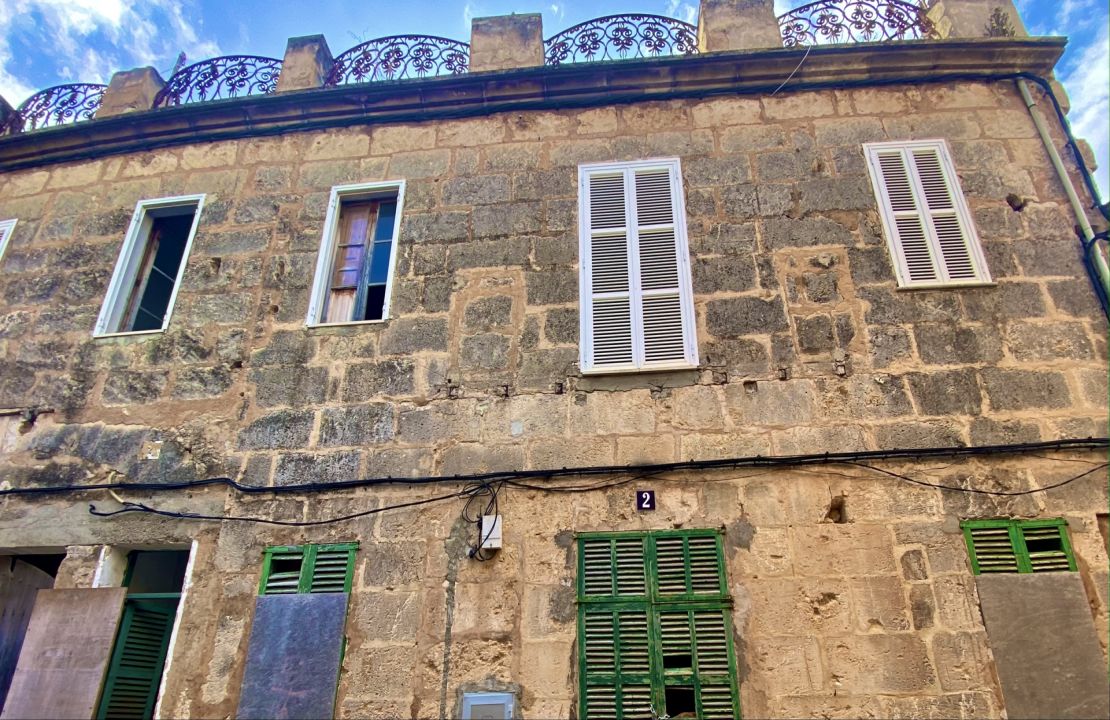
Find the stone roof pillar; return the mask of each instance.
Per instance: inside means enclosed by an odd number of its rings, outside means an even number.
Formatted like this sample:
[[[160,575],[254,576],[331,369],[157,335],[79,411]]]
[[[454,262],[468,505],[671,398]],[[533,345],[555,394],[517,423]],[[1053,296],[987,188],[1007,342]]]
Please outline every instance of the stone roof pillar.
[[[939,37],[943,39],[989,37],[1028,37],[1027,32],[1012,0],[936,0],[926,14],[933,23]]]
[[[698,47],[700,52],[752,50],[782,47],[781,35],[775,14],[773,0],[701,0],[698,21]]]
[[[287,43],[282,68],[277,81],[276,92],[313,89],[322,87],[334,63],[333,56],[323,35],[311,35],[290,38]]]
[[[112,77],[102,99],[100,107],[95,114],[95,118],[103,118],[131,112],[151,110],[155,97],[166,83],[154,67],[145,67],[130,70],[116,72]]]
[[[473,18],[472,25],[469,71],[474,72],[541,66],[545,63],[541,14],[512,14],[514,15]]]

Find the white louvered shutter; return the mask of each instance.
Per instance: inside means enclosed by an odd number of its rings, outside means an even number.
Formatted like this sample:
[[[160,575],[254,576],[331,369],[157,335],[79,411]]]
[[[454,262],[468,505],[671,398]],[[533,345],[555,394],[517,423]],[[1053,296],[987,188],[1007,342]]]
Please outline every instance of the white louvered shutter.
[[[903,286],[920,286],[984,282],[990,281],[980,245],[945,145],[941,140],[903,143],[881,143],[866,146],[873,185],[879,200],[882,218],[898,271],[899,284]]]
[[[689,264],[677,161],[643,164],[582,169],[582,365],[585,370],[632,370],[692,366],[697,364]]]

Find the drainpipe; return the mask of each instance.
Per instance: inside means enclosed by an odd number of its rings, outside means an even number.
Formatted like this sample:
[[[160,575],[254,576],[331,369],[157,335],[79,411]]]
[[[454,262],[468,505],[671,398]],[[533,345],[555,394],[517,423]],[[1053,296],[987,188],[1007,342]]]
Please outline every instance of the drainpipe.
[[[1079,225],[1083,237],[1084,257],[1088,264],[1093,267],[1102,291],[1099,295],[1104,298],[1110,296],[1110,270],[1105,259],[1097,249],[1093,230],[1073,184],[1054,145],[1043,118],[1031,96],[1027,82],[1019,77],[1015,82],[1029,111],[1051,161],[1060,179]]]

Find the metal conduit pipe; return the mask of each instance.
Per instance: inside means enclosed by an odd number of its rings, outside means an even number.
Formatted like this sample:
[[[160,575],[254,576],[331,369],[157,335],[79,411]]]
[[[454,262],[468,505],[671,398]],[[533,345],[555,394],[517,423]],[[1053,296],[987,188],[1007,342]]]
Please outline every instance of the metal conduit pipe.
[[[1104,257],[1098,252],[1094,238],[1095,234],[1069,175],[1053,142],[1043,118],[1032,97],[1027,82],[1019,77],[1015,82],[1029,111],[1047,152],[1063,186],[1076,218],[1083,237],[1084,254],[1087,261],[1093,265],[1102,288],[1102,297],[1110,296],[1110,270]]]

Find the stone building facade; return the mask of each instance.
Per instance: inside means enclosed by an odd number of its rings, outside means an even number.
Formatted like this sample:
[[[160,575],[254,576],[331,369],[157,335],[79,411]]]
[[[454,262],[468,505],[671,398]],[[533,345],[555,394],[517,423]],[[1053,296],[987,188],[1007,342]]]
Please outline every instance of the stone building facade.
[[[56,554],[53,588],[118,587],[129,550],[187,549],[190,557],[156,707],[160,717],[229,717],[239,713],[266,547],[356,542],[335,717],[459,717],[467,691],[510,692],[518,718],[586,715],[579,593],[582,532],[719,529],[740,714],[750,717],[1020,717],[1034,710],[1013,670],[1031,651],[998,618],[1051,609],[1070,619],[1071,668],[1083,679],[1105,672],[1108,627],[1105,444],[1107,413],[1106,317],[1084,268],[1073,208],[1014,76],[1049,76],[1063,43],[1048,38],[977,38],[991,6],[950,0],[938,11],[947,39],[775,50],[752,18],[773,23],[769,3],[703,2],[700,56],[543,69],[530,18],[476,21],[470,75],[396,86],[429,99],[406,117],[369,102],[344,127],[312,126],[218,135],[219,112],[280,116],[279,101],[239,99],[188,121],[184,108],[150,110],[89,121],[110,151],[81,159],[82,126],[0,138],[0,220],[16,219],[0,268],[0,403],[13,411],[0,419],[0,554]],[[678,158],[687,234],[697,366],[662,372],[587,373],[580,367],[580,165]],[[900,289],[863,145],[914,139],[945,141],[992,280],[979,286]],[[387,317],[384,322],[306,326],[333,187],[404,182]],[[138,201],[204,194],[166,330],[92,336]],[[1002,518],[1064,520],[1075,573],[976,575],[961,521]],[[286,106],[340,103],[334,90],[313,90],[327,47],[292,41],[283,74],[302,83],[275,94]],[[463,506],[471,496],[483,506],[495,488],[503,545],[484,562],[468,552],[482,537]],[[1106,712],[1103,684],[1066,709],[1049,689],[1040,707],[1083,718]],[[176,138],[128,149],[118,135],[133,125]],[[1068,140],[1039,86],[1032,88],[1056,148]],[[221,521],[132,512],[104,518],[124,502]],[[990,581],[1003,582],[1015,605],[999,613]],[[311,523],[351,515],[350,521],[290,527],[227,518]],[[635,492],[654,490],[657,510],[638,511]],[[223,477],[265,492],[195,482]],[[1064,158],[1071,182],[1083,192],[1075,158]],[[146,87],[122,73],[116,91]],[[202,139],[189,140],[175,123],[189,122]],[[79,486],[120,482],[111,493]],[[503,98],[483,110],[483,90]]]

